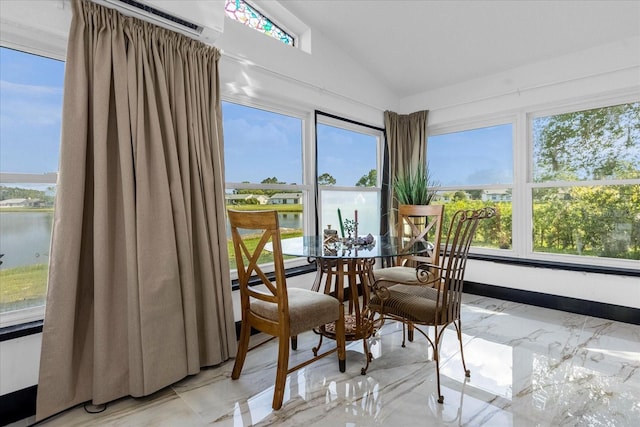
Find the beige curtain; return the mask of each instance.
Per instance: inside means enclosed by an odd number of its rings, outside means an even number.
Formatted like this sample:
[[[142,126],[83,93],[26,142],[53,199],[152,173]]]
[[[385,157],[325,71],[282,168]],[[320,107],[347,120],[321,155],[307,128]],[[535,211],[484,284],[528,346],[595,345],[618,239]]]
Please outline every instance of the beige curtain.
[[[387,230],[395,230],[397,204],[393,192],[392,184],[398,174],[414,173],[416,166],[426,164],[427,130],[427,124],[428,110],[415,112],[407,115],[402,115],[389,111],[385,111],[384,116],[386,135],[389,178],[389,188],[384,201],[389,208],[383,210],[389,212],[387,226]]]
[[[42,419],[81,402],[105,403],[126,395],[145,396],[200,370],[202,366],[217,365],[236,353],[236,340],[232,309],[225,222],[222,126],[217,67],[220,51],[188,38],[122,15],[87,1],[74,0],[66,66],[60,168],[54,224],[37,401],[37,419]]]

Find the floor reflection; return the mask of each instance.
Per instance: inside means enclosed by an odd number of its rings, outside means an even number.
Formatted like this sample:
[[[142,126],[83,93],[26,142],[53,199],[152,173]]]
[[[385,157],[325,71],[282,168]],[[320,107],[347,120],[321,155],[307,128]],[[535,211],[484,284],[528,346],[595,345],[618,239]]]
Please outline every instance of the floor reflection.
[[[454,329],[445,333],[441,353],[441,375],[444,404],[437,404],[435,368],[429,346],[421,336],[402,349],[402,328],[394,323],[387,324],[370,342],[373,360],[366,375],[359,375],[365,361],[361,342],[353,342],[348,347],[346,373],[339,373],[336,357],[329,356],[288,376],[283,408],[277,412],[271,409],[278,343],[272,341],[249,353],[242,376],[236,381],[230,380],[232,361],[216,368],[208,369],[152,396],[142,399],[124,399],[112,403],[102,414],[88,415],[80,408],[74,408],[42,424],[49,426],[124,425],[237,426],[264,425],[303,426],[402,426],[406,425],[483,426],[533,426],[544,425],[635,426],[640,417],[640,326],[631,325],[465,294],[462,318],[464,352],[472,378],[465,379]],[[310,332],[299,337],[298,351],[292,352],[290,364],[304,358],[318,339]]]

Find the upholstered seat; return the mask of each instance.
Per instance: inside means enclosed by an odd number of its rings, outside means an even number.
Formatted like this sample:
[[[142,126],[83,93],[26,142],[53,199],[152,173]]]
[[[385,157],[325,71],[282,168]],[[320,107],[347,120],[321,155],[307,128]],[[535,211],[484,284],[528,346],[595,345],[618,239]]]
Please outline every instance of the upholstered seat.
[[[290,288],[287,290],[288,294],[290,333],[293,336],[305,331],[311,330],[319,325],[334,322],[339,314],[339,301],[334,297],[309,290],[297,288]],[[260,300],[256,300],[251,304],[253,313],[273,321],[279,321],[278,305]]]
[[[396,284],[388,289],[390,296],[384,301],[384,312],[388,315],[399,316],[404,318],[411,322],[420,323],[425,323],[434,322],[436,318],[436,310],[442,310],[445,308],[436,303],[438,297],[438,291],[434,288],[410,285]],[[383,310],[382,303],[382,299],[376,295],[373,295],[369,304],[369,309],[379,312]]]

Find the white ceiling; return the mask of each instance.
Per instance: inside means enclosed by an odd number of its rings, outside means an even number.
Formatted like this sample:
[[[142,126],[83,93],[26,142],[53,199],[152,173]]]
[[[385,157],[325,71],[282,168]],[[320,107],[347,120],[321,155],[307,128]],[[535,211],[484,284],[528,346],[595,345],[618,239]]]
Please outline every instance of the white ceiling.
[[[569,0],[436,1],[427,0],[281,0],[281,4],[293,13],[314,31],[319,31],[367,68],[400,97],[459,83],[596,46],[640,36],[640,0],[619,1]]]

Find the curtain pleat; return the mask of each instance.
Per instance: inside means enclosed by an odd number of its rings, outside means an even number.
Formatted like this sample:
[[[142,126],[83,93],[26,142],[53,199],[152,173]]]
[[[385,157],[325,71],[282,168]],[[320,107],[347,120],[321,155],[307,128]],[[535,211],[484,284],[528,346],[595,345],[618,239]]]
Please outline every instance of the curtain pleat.
[[[414,173],[417,165],[426,165],[427,125],[428,111],[424,110],[405,115],[401,115],[390,111],[385,111],[384,116],[386,136],[388,167],[389,172],[388,193],[384,196],[383,205],[389,207],[388,212],[387,230],[390,231],[395,229],[397,215],[395,213],[398,206],[394,196],[392,184],[399,174]]]
[[[145,396],[200,370],[202,366],[217,365],[236,353],[236,341],[231,296],[225,221],[222,123],[218,77],[219,50],[87,1],[75,0],[66,63],[60,167],[53,232],[36,413],[39,420],[82,402],[105,403],[124,396]]]

